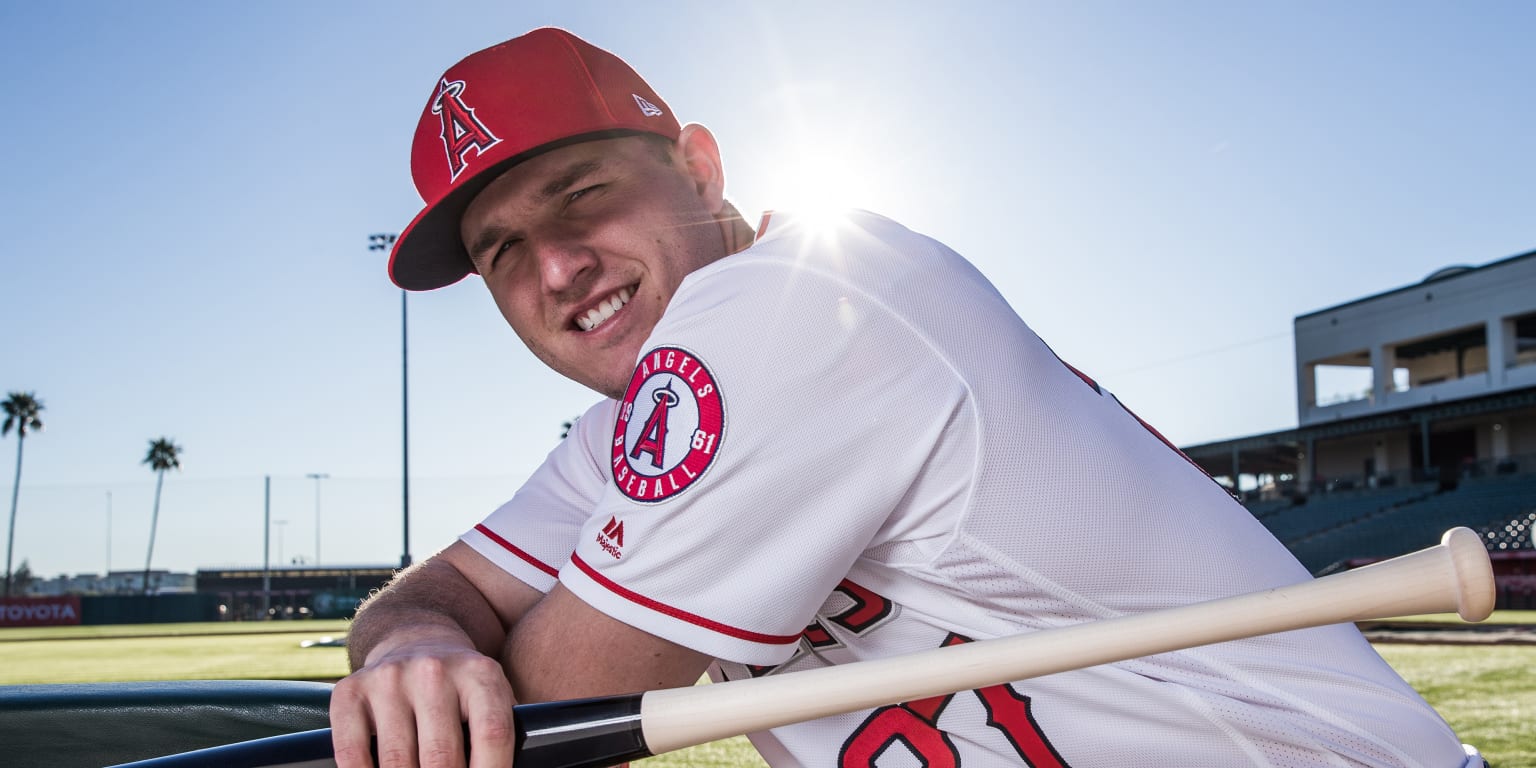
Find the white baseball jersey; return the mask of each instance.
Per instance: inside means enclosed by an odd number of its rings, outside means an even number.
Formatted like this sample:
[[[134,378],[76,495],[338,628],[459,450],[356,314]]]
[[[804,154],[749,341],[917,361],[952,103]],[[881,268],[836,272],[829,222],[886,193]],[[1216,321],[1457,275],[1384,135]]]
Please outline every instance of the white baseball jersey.
[[[945,246],[872,214],[854,213],[835,230],[774,216],[754,246],[697,271],[684,280],[650,338],[624,399],[595,405],[515,497],[463,538],[475,549],[536,589],[549,590],[557,578],[592,606],[635,627],[714,656],[716,680],[781,673],[1110,618],[1295,583],[1310,577],[1294,558],[1226,492],[1100,387],[1059,360],[976,269]],[[788,726],[751,737],[774,766],[1395,766],[1460,767],[1464,757],[1459,741],[1439,716],[1381,660],[1353,627],[1336,626],[1220,644]]]

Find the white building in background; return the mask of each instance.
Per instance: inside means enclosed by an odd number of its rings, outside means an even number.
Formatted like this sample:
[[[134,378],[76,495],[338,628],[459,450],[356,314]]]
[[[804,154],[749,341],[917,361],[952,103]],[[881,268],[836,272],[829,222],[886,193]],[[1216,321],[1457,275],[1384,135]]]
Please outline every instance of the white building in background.
[[[37,596],[86,595],[130,595],[142,593],[144,574],[143,570],[120,570],[105,574],[82,574],[35,580],[28,591],[29,595]],[[170,572],[165,570],[151,570],[148,578],[151,594],[176,594],[191,593],[195,591],[195,574]]]
[[[1477,267],[1459,266],[1442,269],[1415,284],[1297,317],[1294,321],[1299,423],[1300,427],[1536,390],[1536,251]],[[1499,469],[1501,463],[1536,452],[1536,413],[1517,407],[1506,413],[1496,409],[1417,420],[1418,431],[1397,430],[1319,453],[1313,470],[1326,477],[1360,476],[1364,481],[1427,468]],[[1364,385],[1352,391],[1348,381]]]
[[[1297,317],[1294,321],[1299,423],[1303,425],[1536,386],[1536,256],[1535,252],[1478,267],[1449,267],[1430,275],[1423,282]],[[1330,373],[1336,382],[1359,381],[1366,386],[1356,390],[1327,385]]]
[[[1237,487],[1292,487],[1300,491],[1441,479],[1444,483],[1461,474],[1536,472],[1536,255],[1536,251],[1482,265],[1447,267],[1417,283],[1294,317],[1297,428],[1184,448],[1206,471]]]

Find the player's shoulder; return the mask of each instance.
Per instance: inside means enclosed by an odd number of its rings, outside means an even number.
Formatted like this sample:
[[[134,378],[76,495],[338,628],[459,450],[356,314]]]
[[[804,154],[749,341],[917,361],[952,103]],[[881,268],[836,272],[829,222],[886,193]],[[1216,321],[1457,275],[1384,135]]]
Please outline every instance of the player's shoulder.
[[[768,211],[764,213],[758,227],[754,245],[745,251],[744,255],[771,258],[791,253],[801,258],[835,252],[845,258],[849,254],[891,254],[914,249],[927,250],[936,244],[932,239],[918,233],[890,218],[863,209],[837,209],[809,211]]]
[[[916,234],[895,220],[871,211],[855,208],[836,208],[811,210],[768,210],[763,213],[756,231],[756,244],[762,244],[772,239],[812,234],[826,234],[826,230],[860,230],[893,237]]]
[[[707,290],[714,302],[727,295],[771,295],[776,301],[787,298],[785,291],[813,291],[839,285],[871,292],[883,283],[922,273],[940,274],[961,258],[943,245],[884,216],[862,210],[851,209],[831,212],[765,212],[753,246],[706,266],[688,276],[680,290],[684,297],[692,290]]]

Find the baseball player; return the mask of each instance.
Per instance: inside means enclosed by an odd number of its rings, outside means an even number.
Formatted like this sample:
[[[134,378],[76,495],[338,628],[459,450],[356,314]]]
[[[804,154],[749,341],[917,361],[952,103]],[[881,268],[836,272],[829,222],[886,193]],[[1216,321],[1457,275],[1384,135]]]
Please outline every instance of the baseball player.
[[[463,765],[461,722],[468,722],[472,767],[508,763],[511,704],[690,685],[706,670],[716,680],[772,675],[1126,615],[1298,582],[1309,575],[1233,498],[1093,380],[1057,357],[973,266],[943,244],[872,213],[852,212],[831,228],[772,213],[753,231],[726,200],[719,148],[705,127],[679,124],[666,102],[620,59],[559,29],[540,29],[464,58],[435,82],[412,143],[412,174],[427,205],[396,243],[389,274],[404,289],[432,290],[477,272],[510,325],[542,362],[603,395],[513,498],[437,556],[404,573],[360,610],[348,642],[355,673],[337,686],[331,706],[338,763],[368,766],[368,735],[377,732],[382,765]],[[771,766],[1420,766],[1438,768],[1479,765],[1444,721],[1346,625],[1231,642],[792,725],[750,737]]]

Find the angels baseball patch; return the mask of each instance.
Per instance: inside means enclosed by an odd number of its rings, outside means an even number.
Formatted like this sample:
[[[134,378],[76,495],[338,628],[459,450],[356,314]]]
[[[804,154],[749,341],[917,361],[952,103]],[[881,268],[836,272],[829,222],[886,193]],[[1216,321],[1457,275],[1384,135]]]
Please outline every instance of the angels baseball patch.
[[[676,347],[659,347],[646,353],[640,360],[620,406],[614,432],[612,452],[612,476],[619,491],[636,502],[655,503],[675,497],[702,477],[719,451],[723,439],[724,409],[719,385],[706,365],[688,350]]]

